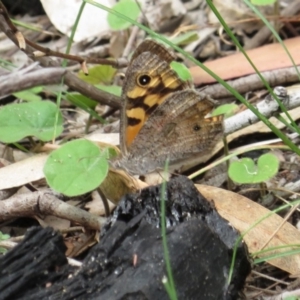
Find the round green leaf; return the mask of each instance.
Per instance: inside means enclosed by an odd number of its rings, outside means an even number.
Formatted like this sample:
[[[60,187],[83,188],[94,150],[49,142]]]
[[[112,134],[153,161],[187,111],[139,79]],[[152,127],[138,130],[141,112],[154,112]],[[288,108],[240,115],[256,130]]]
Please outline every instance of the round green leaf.
[[[111,66],[109,65],[98,65],[91,68],[89,68],[88,73],[89,71],[88,75],[85,75],[82,70],[79,71],[78,76],[81,79],[86,82],[94,85],[95,84],[99,84],[101,83],[106,84],[110,84],[112,81],[115,75],[117,70]]]
[[[43,141],[48,141],[60,135],[63,129],[62,125],[63,123],[63,119],[61,114],[56,105],[49,101],[37,101],[39,102],[34,102],[6,105],[0,109],[0,141],[7,143],[16,142],[27,136],[34,136]],[[58,118],[56,121],[56,116],[58,113]]]
[[[55,190],[69,196],[74,196],[83,194],[93,190],[99,186],[106,176],[108,172],[107,151],[105,150],[101,151],[97,145],[87,140],[76,140],[69,142],[64,145],[50,154],[44,167],[44,173],[49,186]]]
[[[278,171],[279,166],[279,162],[276,156],[270,153],[260,156],[256,166],[252,159],[248,158],[243,158],[239,161],[235,161],[231,163],[228,172],[230,178],[235,182],[243,184],[252,183],[260,183],[268,180],[274,176]]]
[[[131,19],[136,20],[137,20],[138,17],[140,12],[140,9],[136,1],[132,0],[120,0],[114,7],[113,5],[113,10],[114,10]],[[132,24],[126,20],[122,19],[117,16],[110,13],[109,13],[107,18],[109,26],[110,26],[112,30],[123,30],[129,28]]]

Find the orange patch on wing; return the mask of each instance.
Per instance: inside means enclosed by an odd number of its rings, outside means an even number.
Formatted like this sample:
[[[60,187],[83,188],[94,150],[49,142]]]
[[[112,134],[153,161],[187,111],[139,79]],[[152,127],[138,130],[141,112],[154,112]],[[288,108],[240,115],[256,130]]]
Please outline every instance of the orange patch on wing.
[[[127,118],[131,118],[136,119],[141,121],[138,124],[134,125],[128,125],[126,129],[126,143],[127,147],[130,146],[130,145],[144,124],[146,119],[146,117],[145,110],[142,108],[132,108],[134,109],[127,110],[126,113]]]
[[[129,147],[133,141],[135,137],[136,137],[142,126],[142,123],[134,126],[128,126],[126,129],[126,146]]]

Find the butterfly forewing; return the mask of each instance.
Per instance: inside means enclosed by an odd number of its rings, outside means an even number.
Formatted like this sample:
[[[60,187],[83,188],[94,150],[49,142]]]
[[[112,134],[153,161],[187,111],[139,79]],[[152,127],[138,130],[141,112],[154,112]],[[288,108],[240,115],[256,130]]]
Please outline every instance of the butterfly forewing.
[[[152,41],[145,41],[137,50],[137,54],[135,53],[126,73],[122,96],[124,100],[124,111],[121,118],[121,147],[123,152],[126,152],[137,135],[149,117],[162,102],[174,91],[183,90],[190,87],[190,83],[180,79],[175,71],[171,69],[169,63],[175,58],[164,47]],[[165,55],[166,59],[162,59]]]

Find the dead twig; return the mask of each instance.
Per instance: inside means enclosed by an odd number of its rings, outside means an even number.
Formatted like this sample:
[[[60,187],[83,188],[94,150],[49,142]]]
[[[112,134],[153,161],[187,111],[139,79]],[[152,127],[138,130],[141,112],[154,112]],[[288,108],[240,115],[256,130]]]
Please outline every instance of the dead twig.
[[[59,63],[53,60],[52,58],[43,56],[44,57],[36,57],[33,47],[25,40],[25,44],[24,46],[22,35],[13,24],[10,20],[5,7],[0,0],[0,30],[2,30],[10,40],[11,40],[24,52],[31,58],[34,60],[39,61],[42,66],[47,67],[60,67]],[[102,91],[91,85],[81,80],[74,74],[69,71],[67,71],[64,78],[64,83],[69,87],[74,90],[79,92],[88,97],[102,104],[110,106],[116,108],[120,108],[121,106],[120,98],[116,96],[106,92]]]
[[[263,26],[253,38],[248,40],[249,41],[245,41],[244,49],[247,50],[252,49],[258,47],[271,36],[272,32],[270,30],[267,26]],[[281,17],[288,17],[296,15],[299,12],[300,8],[300,2],[298,1],[294,1],[280,12]]]
[[[242,128],[246,127],[259,121],[259,118],[250,110],[248,109],[244,111],[233,116],[229,118],[224,121],[224,130],[225,134],[233,133]],[[276,87],[273,92],[280,98],[287,110],[289,110],[298,107],[300,104],[300,89],[292,89],[288,90],[283,87]],[[264,100],[260,102],[256,105],[256,109],[267,118],[280,113],[280,109],[278,104],[274,99],[267,96]]]
[[[299,78],[297,73],[294,67],[289,67],[276,70],[261,72],[261,74],[268,83],[273,87],[290,83],[298,82]],[[235,80],[227,81],[230,86],[235,89],[241,94],[249,93],[249,87],[251,87],[251,91],[253,91],[265,88],[265,85],[257,74],[251,74],[251,75],[239,78]],[[210,95],[214,95],[214,99],[226,98],[227,97],[232,97],[232,93],[225,88],[225,87],[218,83],[202,87],[200,91]]]
[[[42,192],[35,192],[18,195],[16,195],[6,200],[0,201],[0,222],[17,217],[32,217],[45,215],[51,215],[77,223],[87,228],[99,230],[105,221],[105,219],[91,214],[79,208],[70,205],[62,201],[49,192]]]
[[[37,57],[42,56],[50,56],[57,57],[78,62],[80,64],[84,63],[99,64],[111,65],[115,68],[123,68],[127,66],[129,62],[125,59],[115,60],[104,59],[100,58],[85,58],[80,56],[63,53],[46,48],[31,41],[26,39],[23,35],[15,26],[11,21],[9,17],[6,9],[1,0],[0,3],[0,13],[4,18],[7,24],[10,28],[12,33],[18,41],[18,47],[23,51],[27,48],[27,44],[38,52],[33,52],[33,55]]]
[[[45,68],[43,69],[33,70],[32,72],[23,74],[22,70],[17,72],[13,72],[8,75],[0,77],[0,97],[40,85],[59,84],[61,81],[63,76],[66,74],[67,70],[63,68]]]

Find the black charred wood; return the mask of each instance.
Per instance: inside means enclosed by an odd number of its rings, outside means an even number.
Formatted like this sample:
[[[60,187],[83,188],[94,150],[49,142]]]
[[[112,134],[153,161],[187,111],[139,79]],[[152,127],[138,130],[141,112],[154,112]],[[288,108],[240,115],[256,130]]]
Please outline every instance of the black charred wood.
[[[66,249],[62,236],[56,233],[53,229],[49,228],[44,229],[37,227],[33,227],[27,231],[26,235],[23,241],[13,249],[5,254],[0,260],[0,299],[18,299],[24,294],[30,293],[30,291],[37,287],[42,288],[48,283],[55,282],[61,279],[63,273],[62,266],[67,266],[68,268],[67,260],[64,253]]]
[[[2,0],[3,3],[8,11],[11,15],[15,15],[19,14],[23,15],[28,14],[32,16],[40,15],[44,15],[45,13],[42,5],[40,1],[38,0]]]
[[[128,195],[122,199],[110,220],[103,230],[100,243],[93,247],[84,261],[81,269],[76,272],[71,268],[63,267],[64,274],[58,276],[56,281],[51,281],[52,285],[48,288],[37,280],[35,288],[20,287],[14,299],[127,299],[169,299],[162,282],[166,272],[163,251],[160,222],[161,185],[142,190],[140,194]],[[231,227],[202,196],[190,181],[183,176],[179,176],[167,182],[165,196],[168,251],[170,256],[172,270],[178,299],[238,299],[238,294],[242,290],[246,277],[250,271],[250,264],[246,246],[242,243],[238,246],[232,281],[228,285],[228,279],[234,245],[239,236],[238,232]],[[5,268],[10,269],[8,263]],[[3,279],[0,276],[0,284]]]

